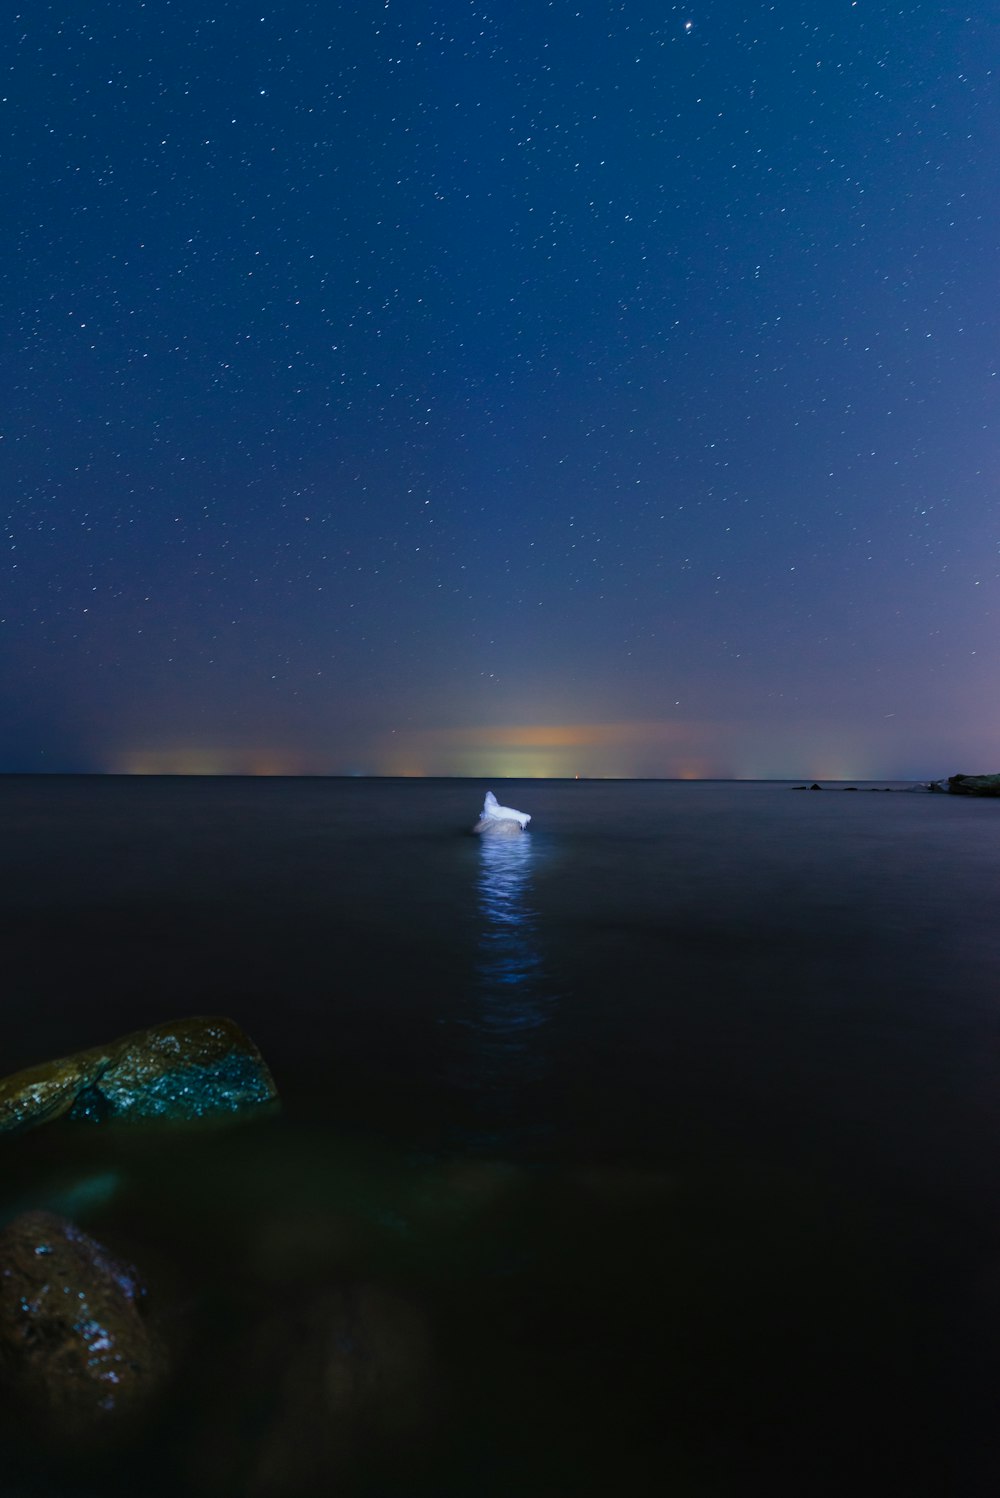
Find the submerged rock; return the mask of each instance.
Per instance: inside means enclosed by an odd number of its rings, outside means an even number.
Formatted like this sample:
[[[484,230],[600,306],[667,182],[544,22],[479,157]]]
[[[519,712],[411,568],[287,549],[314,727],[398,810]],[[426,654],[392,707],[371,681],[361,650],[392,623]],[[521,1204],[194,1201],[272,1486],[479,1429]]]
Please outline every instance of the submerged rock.
[[[142,1304],[145,1292],[135,1269],[116,1260],[103,1246],[70,1221],[45,1211],[24,1213],[0,1232],[0,1375],[8,1395],[61,1441],[100,1439],[138,1416],[162,1384],[166,1369],[163,1352],[145,1321]]]
[[[986,797],[1000,796],[1000,773],[980,775],[953,775],[948,778],[948,790],[953,794]]]
[[[104,1046],[45,1063],[0,1080],[0,1132],[28,1129],[61,1117],[86,1121],[191,1121],[239,1115],[275,1102],[278,1096],[271,1074],[255,1045],[232,1020],[216,1017],[192,1017],[155,1026],[129,1035]]]
[[[428,1323],[419,1306],[370,1282],[289,1295],[282,1306],[260,1321],[245,1341],[222,1405],[193,1455],[191,1482],[198,1491],[239,1493],[247,1498],[304,1498],[339,1490],[351,1468],[402,1464],[406,1469],[427,1433],[438,1397]]]

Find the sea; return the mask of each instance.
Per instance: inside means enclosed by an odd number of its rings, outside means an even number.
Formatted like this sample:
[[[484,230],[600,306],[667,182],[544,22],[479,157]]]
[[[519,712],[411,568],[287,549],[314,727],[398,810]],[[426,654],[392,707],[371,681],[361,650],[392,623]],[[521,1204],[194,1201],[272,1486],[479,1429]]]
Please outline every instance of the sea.
[[[893,783],[738,782],[9,776],[0,779],[1,1073],[179,1016],[224,1013],[241,1024],[265,1055],[282,1097],[281,1113],[226,1130],[119,1130],[57,1124],[1,1142],[0,1218],[37,1204],[63,1212],[140,1270],[175,1373],[163,1406],[113,1452],[42,1451],[29,1426],[4,1429],[0,1492],[25,1498],[90,1498],[99,1493],[478,1498],[664,1493],[682,1498],[889,1493],[948,1498],[997,1493],[1000,1455],[1000,804]],[[532,819],[513,839],[471,835],[487,789]]]

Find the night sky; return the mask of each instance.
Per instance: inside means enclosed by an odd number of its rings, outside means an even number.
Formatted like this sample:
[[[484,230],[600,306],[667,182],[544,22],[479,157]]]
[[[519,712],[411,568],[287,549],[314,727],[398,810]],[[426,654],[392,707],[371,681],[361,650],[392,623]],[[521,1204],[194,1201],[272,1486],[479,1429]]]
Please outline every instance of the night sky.
[[[689,6],[602,0],[283,0],[279,6],[185,0],[36,3],[3,25],[0,492],[5,564],[0,581],[0,770],[540,775],[919,777],[1000,769],[997,625],[1000,615],[1000,16],[994,8],[861,0],[696,1]]]

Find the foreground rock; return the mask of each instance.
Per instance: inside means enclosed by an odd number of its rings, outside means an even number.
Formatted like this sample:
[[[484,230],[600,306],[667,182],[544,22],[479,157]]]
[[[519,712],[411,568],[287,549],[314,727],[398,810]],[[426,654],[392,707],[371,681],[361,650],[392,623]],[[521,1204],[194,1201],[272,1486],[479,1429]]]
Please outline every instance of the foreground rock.
[[[230,1117],[276,1103],[277,1094],[273,1078],[255,1045],[232,1020],[215,1017],[192,1017],[155,1026],[94,1049],[57,1059],[0,1080],[0,1132],[28,1129],[61,1117],[91,1122],[190,1121]]]
[[[0,1232],[0,1374],[7,1398],[60,1441],[99,1440],[136,1421],[161,1386],[166,1371],[162,1349],[148,1328],[143,1311],[144,1291],[135,1270],[117,1260],[100,1244],[68,1220],[38,1210],[21,1215]]]
[[[965,775],[955,775],[948,778],[948,790],[953,794],[986,797],[1000,796],[1000,773],[973,776]]]

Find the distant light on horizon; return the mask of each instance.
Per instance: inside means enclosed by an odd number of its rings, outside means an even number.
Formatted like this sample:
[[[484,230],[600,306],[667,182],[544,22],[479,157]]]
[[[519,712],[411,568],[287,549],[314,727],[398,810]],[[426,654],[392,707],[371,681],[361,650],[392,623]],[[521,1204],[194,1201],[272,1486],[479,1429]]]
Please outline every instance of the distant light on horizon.
[[[244,775],[258,777],[288,776],[305,773],[302,756],[290,752],[258,749],[247,750],[185,746],[165,748],[147,748],[125,751],[111,758],[106,772],[112,774],[202,776]]]
[[[462,777],[551,778],[785,779],[804,777],[827,780],[877,778],[877,755],[859,743],[846,742],[843,730],[832,724],[814,725],[809,729],[772,735],[758,725],[691,721],[623,721],[599,723],[552,723],[441,728],[396,734],[375,753],[376,774],[400,776],[451,775]]]
[[[947,762],[909,765],[892,761],[881,723],[863,733],[830,720],[804,722],[703,719],[683,720],[545,721],[402,728],[369,736],[359,733],[348,747],[323,749],[313,742],[298,746],[217,741],[145,742],[97,753],[93,767],[100,772],[125,775],[240,776],[265,777],[310,775],[412,778],[437,777],[527,779],[720,779],[779,780],[803,778],[820,781],[933,778],[950,770]]]

